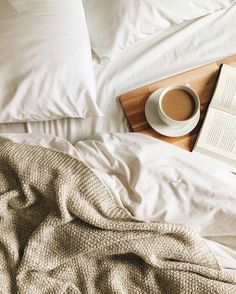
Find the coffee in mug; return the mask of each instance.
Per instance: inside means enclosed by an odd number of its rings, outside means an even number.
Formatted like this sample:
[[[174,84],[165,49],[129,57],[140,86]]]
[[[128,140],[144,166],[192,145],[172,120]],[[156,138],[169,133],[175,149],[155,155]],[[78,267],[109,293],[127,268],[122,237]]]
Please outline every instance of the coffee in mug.
[[[178,121],[182,121],[190,119],[194,113],[196,108],[195,101],[191,94],[185,90],[183,89],[172,89],[165,94],[162,99],[161,105],[162,109],[165,114],[165,115],[174,120]]]
[[[164,123],[171,126],[177,126],[184,125],[189,122],[194,121],[197,116],[200,109],[200,103],[199,98],[197,94],[193,89],[188,86],[184,85],[172,85],[167,87],[161,92],[160,97],[158,101],[158,112],[159,116]]]

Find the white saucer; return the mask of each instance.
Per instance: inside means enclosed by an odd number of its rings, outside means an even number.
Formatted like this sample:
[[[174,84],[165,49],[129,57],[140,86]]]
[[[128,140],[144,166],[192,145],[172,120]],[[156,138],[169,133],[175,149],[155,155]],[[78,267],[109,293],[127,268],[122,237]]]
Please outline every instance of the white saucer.
[[[170,126],[166,124],[160,119],[157,108],[157,104],[160,97],[160,95],[163,90],[163,88],[159,89],[151,94],[146,103],[145,108],[145,115],[148,122],[154,130],[163,135],[170,137],[176,137],[183,136],[191,132],[196,126],[197,125],[200,118],[200,112],[199,110],[195,119],[189,123],[183,126]]]

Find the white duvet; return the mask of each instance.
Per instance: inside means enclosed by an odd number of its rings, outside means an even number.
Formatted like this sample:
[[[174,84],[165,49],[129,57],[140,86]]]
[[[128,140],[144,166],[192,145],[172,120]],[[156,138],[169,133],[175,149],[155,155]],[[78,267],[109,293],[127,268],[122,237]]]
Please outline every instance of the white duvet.
[[[236,275],[236,176],[232,174],[224,164],[207,158],[201,155],[195,155],[171,145],[140,134],[117,134],[106,133],[96,135],[88,140],[79,142],[74,146],[67,141],[45,135],[38,137],[31,135],[5,135],[5,137],[17,142],[23,142],[35,145],[39,145],[61,151],[81,160],[95,172],[108,188],[118,204],[126,208],[132,215],[141,220],[148,221],[176,223],[192,227],[205,237],[208,246],[215,255],[219,263],[224,270]]]

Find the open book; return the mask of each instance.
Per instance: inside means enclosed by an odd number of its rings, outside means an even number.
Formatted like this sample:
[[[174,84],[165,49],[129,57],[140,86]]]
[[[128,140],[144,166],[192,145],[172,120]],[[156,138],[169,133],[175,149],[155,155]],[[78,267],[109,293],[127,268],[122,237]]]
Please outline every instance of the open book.
[[[199,152],[224,161],[232,167],[231,170],[236,173],[236,67],[223,64],[219,79],[204,122],[193,151]]]

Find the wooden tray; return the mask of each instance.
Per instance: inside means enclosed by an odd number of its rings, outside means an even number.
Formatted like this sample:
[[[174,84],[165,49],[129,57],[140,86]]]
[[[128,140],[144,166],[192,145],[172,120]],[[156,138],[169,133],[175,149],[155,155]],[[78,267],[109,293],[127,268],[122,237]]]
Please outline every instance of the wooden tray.
[[[225,64],[236,66],[236,55],[225,59],[175,76],[166,79],[146,86],[132,91],[128,93],[121,95],[119,99],[132,131],[139,132],[176,145],[184,149],[191,151],[194,145],[205,115],[215,87],[220,70],[220,66],[224,63]],[[144,110],[146,101],[152,92],[165,86],[179,83],[189,83],[194,90],[198,93],[201,104],[201,118],[196,128],[192,132],[185,136],[174,138],[167,137],[160,134],[151,128],[146,119]]]

